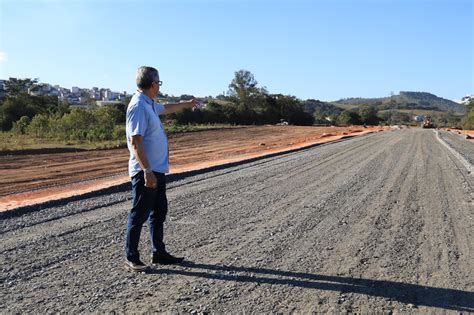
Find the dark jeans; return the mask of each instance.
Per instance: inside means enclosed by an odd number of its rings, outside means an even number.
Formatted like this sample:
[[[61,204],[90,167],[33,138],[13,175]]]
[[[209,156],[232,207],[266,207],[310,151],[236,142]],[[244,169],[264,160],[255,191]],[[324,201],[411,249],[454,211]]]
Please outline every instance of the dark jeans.
[[[132,207],[128,217],[128,221],[126,235],[126,255],[128,260],[134,261],[139,259],[138,246],[143,223],[148,219],[148,223],[150,232],[150,237],[152,244],[153,252],[165,252],[165,245],[163,242],[163,228],[168,208],[166,193],[166,176],[162,173],[154,173],[157,178],[157,188],[151,188],[145,187],[144,173],[140,172],[131,178],[132,188]]]

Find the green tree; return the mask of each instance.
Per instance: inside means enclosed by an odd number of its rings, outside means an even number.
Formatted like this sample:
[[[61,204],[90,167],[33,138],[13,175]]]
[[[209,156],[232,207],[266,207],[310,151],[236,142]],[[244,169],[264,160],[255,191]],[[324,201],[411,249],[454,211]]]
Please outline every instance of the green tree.
[[[364,105],[359,108],[358,113],[360,117],[360,119],[363,124],[372,125],[377,125],[379,122],[379,118],[377,115],[377,110],[374,106]]]
[[[466,113],[461,122],[463,129],[467,129],[472,130],[474,129],[474,99],[471,99],[468,105],[466,105]]]
[[[299,125],[312,125],[314,122],[314,116],[304,110],[303,102],[297,98],[293,96],[278,94],[274,95],[265,95],[262,104],[261,110],[255,112],[256,114],[256,122],[261,124],[264,123],[272,123],[270,124],[278,123],[282,119],[287,120],[290,124]]]
[[[255,120],[259,114],[265,110],[265,96],[267,92],[265,88],[259,88],[258,83],[251,72],[247,70],[240,70],[235,73],[234,79],[229,85],[229,99],[237,106],[236,111],[237,114],[240,118],[238,122],[246,124],[253,123],[257,123]]]
[[[7,93],[6,98],[0,104],[0,126],[2,130],[8,130],[12,128],[14,122],[18,121],[23,116],[27,116],[31,119],[38,114],[54,114],[58,112],[63,113],[68,110],[67,105],[66,106],[59,102],[57,96],[34,96],[28,94],[28,89],[31,88],[37,87],[37,79],[17,79],[11,78],[5,82]]]
[[[112,108],[117,111],[114,114],[116,119],[116,123],[120,124],[121,123],[125,123],[126,119],[126,117],[127,105],[130,101],[127,103],[119,103],[115,104],[107,105],[107,107]]]
[[[355,112],[349,111],[345,110],[347,111],[344,111],[339,115],[337,119],[337,123],[341,125],[354,125],[361,124],[361,120],[359,114]]]
[[[262,113],[262,123],[266,123],[273,124],[278,123],[283,116],[282,109],[282,104],[277,102],[276,98],[270,95],[266,95],[265,104],[265,108],[263,112]]]
[[[27,94],[29,89],[36,90],[38,87],[38,78],[32,79],[29,78],[25,79],[10,78],[4,82],[4,85],[7,97],[13,98],[17,97],[22,94]]]
[[[229,85],[229,96],[237,99],[241,101],[244,101],[253,96],[258,94],[262,91],[257,87],[258,83],[255,79],[253,74],[247,70],[240,70],[235,72],[234,78]]]
[[[2,119],[1,124],[2,130],[9,130],[13,127],[13,123],[17,121],[23,116],[33,117],[36,113],[35,109],[31,105],[29,101],[29,97],[26,93],[15,98],[8,97],[2,104],[2,106],[0,110]]]
[[[206,107],[202,112],[203,112],[203,122],[212,123],[224,123],[229,122],[229,120],[225,113],[224,106],[215,102],[209,102]]]

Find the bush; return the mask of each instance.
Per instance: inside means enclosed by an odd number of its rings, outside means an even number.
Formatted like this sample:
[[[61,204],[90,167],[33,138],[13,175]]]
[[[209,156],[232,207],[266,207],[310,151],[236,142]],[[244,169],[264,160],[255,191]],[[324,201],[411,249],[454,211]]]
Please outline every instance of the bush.
[[[114,128],[113,133],[113,139],[116,140],[126,140],[126,131],[125,126],[120,125],[116,125]]]
[[[22,116],[17,122],[13,123],[13,132],[20,134],[26,134],[28,127],[30,123],[30,118],[27,116]]]
[[[461,123],[463,129],[473,130],[474,128],[474,101],[470,101],[472,102],[470,104],[466,106],[466,114],[462,120]]]
[[[28,134],[31,134],[36,136],[37,137],[44,137],[48,136],[49,132],[49,117],[46,115],[40,114],[35,116],[34,116],[29,126],[28,127]]]
[[[102,108],[94,110],[86,109],[79,109],[75,108],[69,113],[64,114],[63,116],[55,115],[49,117],[45,115],[38,115],[34,117],[28,129],[28,132],[37,136],[49,137],[64,141],[75,140],[101,141],[106,140],[125,139],[125,133],[124,128],[117,124],[117,120],[121,120],[121,112],[115,108]]]

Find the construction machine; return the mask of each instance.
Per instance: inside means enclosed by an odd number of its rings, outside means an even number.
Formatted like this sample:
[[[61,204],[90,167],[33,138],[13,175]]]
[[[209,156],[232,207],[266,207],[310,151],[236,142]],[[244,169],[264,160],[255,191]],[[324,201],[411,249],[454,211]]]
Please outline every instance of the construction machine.
[[[434,124],[433,124],[430,116],[424,116],[424,119],[422,124],[422,128],[435,128]]]

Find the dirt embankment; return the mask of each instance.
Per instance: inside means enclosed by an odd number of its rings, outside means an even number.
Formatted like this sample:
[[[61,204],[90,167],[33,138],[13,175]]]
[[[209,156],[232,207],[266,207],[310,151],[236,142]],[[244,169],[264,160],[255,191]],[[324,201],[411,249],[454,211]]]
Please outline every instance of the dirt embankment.
[[[6,210],[22,206],[75,195],[127,182],[127,164],[129,156],[128,148],[120,149],[38,154],[16,154],[0,156],[0,210]],[[382,130],[381,126],[365,128],[360,126],[348,127],[310,127],[288,126],[254,126],[238,128],[184,133],[169,135],[171,172],[176,173],[228,163],[337,139],[349,135],[355,135]]]

